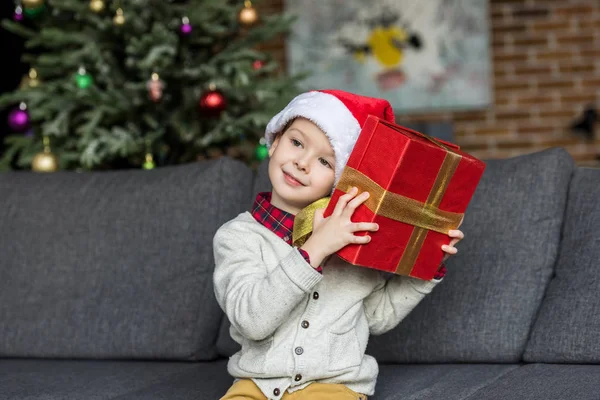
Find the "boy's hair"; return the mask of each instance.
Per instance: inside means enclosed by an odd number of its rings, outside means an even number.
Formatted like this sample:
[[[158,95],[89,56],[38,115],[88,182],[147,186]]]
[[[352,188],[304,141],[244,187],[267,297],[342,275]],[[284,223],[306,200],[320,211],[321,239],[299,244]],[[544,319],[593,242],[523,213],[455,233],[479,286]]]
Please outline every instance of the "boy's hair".
[[[273,141],[276,139],[281,137],[289,128],[297,118],[298,117],[296,117],[287,122],[279,131],[274,134]],[[270,148],[270,143],[269,146]]]

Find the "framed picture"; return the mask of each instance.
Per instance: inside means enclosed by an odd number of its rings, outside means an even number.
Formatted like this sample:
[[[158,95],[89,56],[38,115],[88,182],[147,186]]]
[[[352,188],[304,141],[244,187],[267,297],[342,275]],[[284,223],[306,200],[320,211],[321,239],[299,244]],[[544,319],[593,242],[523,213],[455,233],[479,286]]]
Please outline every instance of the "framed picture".
[[[297,17],[287,44],[288,67],[291,73],[307,72],[310,76],[302,83],[303,89],[339,89],[370,96],[385,98],[393,105],[396,113],[478,109],[489,106],[493,98],[491,91],[491,59],[490,61],[488,0],[284,0],[286,12]]]

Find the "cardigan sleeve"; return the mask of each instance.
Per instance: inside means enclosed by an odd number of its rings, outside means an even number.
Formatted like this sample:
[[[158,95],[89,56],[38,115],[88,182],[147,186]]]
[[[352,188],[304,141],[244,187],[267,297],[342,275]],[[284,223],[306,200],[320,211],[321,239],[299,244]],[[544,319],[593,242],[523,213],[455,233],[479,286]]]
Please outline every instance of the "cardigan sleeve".
[[[371,335],[380,335],[392,329],[398,325],[440,281],[436,280],[426,281],[415,278],[397,275],[393,275],[390,279],[386,279],[382,276],[381,281],[364,301],[365,311],[367,318]]]

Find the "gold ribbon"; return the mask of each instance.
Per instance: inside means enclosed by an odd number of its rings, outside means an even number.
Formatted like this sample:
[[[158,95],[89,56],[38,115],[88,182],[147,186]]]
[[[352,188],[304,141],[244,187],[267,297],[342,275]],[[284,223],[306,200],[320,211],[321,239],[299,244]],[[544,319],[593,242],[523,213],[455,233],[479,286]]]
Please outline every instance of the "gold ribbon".
[[[461,160],[462,156],[453,152],[449,147],[426,135],[419,134],[447,151],[435,181],[425,202],[421,202],[411,198],[388,191],[367,176],[352,167],[346,166],[336,188],[346,193],[353,187],[357,187],[359,192],[368,191],[370,196],[363,204],[375,214],[394,220],[415,226],[408,243],[397,266],[395,273],[409,276],[429,230],[445,234],[452,229],[457,229],[462,221],[464,213],[456,213],[440,210],[439,206],[452,176]],[[326,208],[330,200],[330,196],[318,200],[300,211],[295,217],[292,238],[293,244],[299,247],[303,245],[312,233],[314,213],[317,209]]]
[[[431,209],[438,209],[440,203],[451,178],[462,158],[462,156],[452,152],[447,152],[441,167],[424,206]],[[405,275],[410,275],[413,267],[427,234],[427,230],[421,226],[417,225],[413,231],[403,254],[396,268],[396,274]],[[463,213],[451,213],[458,218],[453,220],[451,225],[446,226],[444,230],[437,232],[447,234],[449,230],[458,228],[462,221]]]
[[[318,209],[323,209],[327,207],[331,198],[329,197],[325,197],[314,202],[300,211],[295,217],[292,236],[293,245],[300,248],[306,241],[312,232],[314,217],[314,212]]]
[[[429,230],[433,230],[442,233],[447,233],[451,229],[459,224],[462,218],[462,214],[444,211],[437,208],[442,199],[445,188],[453,171],[446,171],[446,175],[441,170],[431,192],[435,193],[435,197],[430,194],[428,201],[424,203],[411,198],[388,191],[367,176],[354,168],[346,167],[337,186],[339,190],[347,193],[352,187],[357,187],[359,192],[366,191],[371,195],[364,203],[374,214]],[[436,187],[437,183],[441,187]]]

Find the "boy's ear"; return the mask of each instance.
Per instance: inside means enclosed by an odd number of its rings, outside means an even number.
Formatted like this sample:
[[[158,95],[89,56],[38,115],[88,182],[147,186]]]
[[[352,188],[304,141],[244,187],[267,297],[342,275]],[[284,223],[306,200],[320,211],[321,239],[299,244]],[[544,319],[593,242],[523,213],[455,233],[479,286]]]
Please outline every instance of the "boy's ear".
[[[269,157],[271,157],[275,150],[279,142],[282,135],[280,134],[278,134],[273,141],[273,142],[268,151]]]

